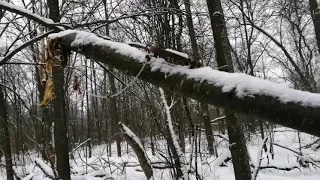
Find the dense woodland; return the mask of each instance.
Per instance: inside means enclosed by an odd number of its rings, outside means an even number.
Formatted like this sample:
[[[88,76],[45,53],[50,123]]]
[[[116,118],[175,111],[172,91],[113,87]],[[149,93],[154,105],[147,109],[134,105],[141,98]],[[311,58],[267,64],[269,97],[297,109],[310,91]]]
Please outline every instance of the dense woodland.
[[[131,170],[141,175],[133,179],[219,179],[211,168],[213,161],[216,167],[231,169],[231,175],[224,179],[249,180],[272,178],[261,173],[271,172],[286,173],[309,170],[320,177],[320,160],[318,152],[320,148],[320,97],[319,92],[320,44],[320,5],[317,0],[202,0],[92,0],[88,1],[54,0],[0,0],[0,7],[0,135],[1,177],[8,180],[21,179],[27,180],[48,179],[130,179]],[[272,163],[278,157],[275,148],[293,153],[295,164],[286,166]],[[281,144],[287,141],[277,141],[277,132],[296,138],[295,144]],[[254,160],[250,154],[253,147],[258,155]],[[205,166],[209,167],[211,173],[204,172]]]

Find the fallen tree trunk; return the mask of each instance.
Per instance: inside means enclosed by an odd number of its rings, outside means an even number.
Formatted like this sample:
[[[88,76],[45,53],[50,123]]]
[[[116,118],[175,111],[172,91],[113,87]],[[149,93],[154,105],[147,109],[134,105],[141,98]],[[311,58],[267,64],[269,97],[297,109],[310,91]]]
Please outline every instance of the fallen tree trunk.
[[[251,115],[261,119],[266,120],[318,136],[320,136],[320,131],[317,130],[320,125],[320,95],[289,89],[289,93],[281,93],[281,87],[288,91],[288,88],[264,80],[265,84],[277,89],[278,96],[272,93],[273,89],[266,86],[258,87],[262,92],[253,90],[258,78],[251,77],[252,82],[250,88],[240,86],[243,79],[251,79],[243,74],[235,81],[240,82],[239,86],[232,87],[228,87],[228,83],[216,82],[212,82],[216,76],[210,78],[207,76],[203,78],[195,77],[189,79],[190,73],[182,73],[178,66],[166,66],[158,67],[154,71],[155,63],[148,63],[144,69],[139,75],[139,78],[162,88],[202,102],[214,105],[223,108],[230,108],[236,112]],[[129,54],[120,50],[119,46],[115,48],[104,44],[103,46],[95,41],[101,42],[103,39],[98,37],[93,34],[76,31],[64,31],[60,34],[55,36],[64,47],[82,54],[96,61],[108,64],[113,66],[119,70],[131,75],[136,75],[144,65]],[[0,2],[0,8],[29,18],[47,27],[51,27],[56,30],[59,31],[64,29],[50,20],[17,6],[4,2]],[[227,77],[234,79],[234,75],[220,72],[214,72],[219,79],[219,75],[227,76],[222,80],[231,80]],[[168,68],[171,72],[176,71],[172,75],[167,76]],[[298,97],[297,100],[292,99],[292,95]],[[188,72],[199,72],[196,69]],[[262,90],[263,87],[272,92]],[[286,95],[290,97],[288,101]],[[212,76],[213,71],[209,72]],[[77,41],[73,40],[77,37]],[[106,41],[108,45],[110,41]]]
[[[107,64],[129,75],[135,76],[139,74],[139,78],[162,88],[202,102],[214,105],[218,107],[231,109],[238,113],[247,114],[265,120],[315,135],[320,137],[320,132],[317,127],[320,127],[320,95],[292,89],[284,85],[253,77],[238,73],[229,73],[216,71],[209,68],[189,69],[164,62],[161,59],[153,58],[145,64],[144,62],[146,53],[122,43],[113,42],[99,38],[93,34],[79,31],[67,30],[49,37],[57,40],[65,48],[79,53],[92,60]]]

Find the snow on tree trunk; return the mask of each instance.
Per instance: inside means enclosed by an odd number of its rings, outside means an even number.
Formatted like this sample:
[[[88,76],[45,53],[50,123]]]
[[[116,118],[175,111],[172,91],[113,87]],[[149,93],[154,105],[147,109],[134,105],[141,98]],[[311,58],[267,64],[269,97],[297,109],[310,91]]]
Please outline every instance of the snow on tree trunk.
[[[122,135],[133,149],[138,158],[138,160],[143,171],[148,179],[151,179],[153,176],[153,170],[151,165],[151,161],[149,159],[139,138],[126,126],[120,122],[118,123],[119,127],[123,134]]]
[[[179,144],[177,136],[175,134],[173,127],[172,120],[170,112],[170,107],[169,107],[165,98],[163,89],[161,88],[159,88],[160,94],[161,94],[161,98],[163,102],[165,109],[166,117],[167,115],[166,121],[166,125],[168,128],[170,136],[169,138],[171,138],[174,146],[174,150],[176,151],[178,155],[178,159],[181,165],[181,170],[183,174],[183,178],[186,180],[189,179],[187,167],[187,162],[182,150]]]
[[[52,169],[44,162],[40,159],[37,158],[35,161],[35,163],[43,172],[46,176],[52,179],[56,179],[56,178]]]
[[[247,114],[263,120],[268,120],[275,123],[315,135],[320,136],[319,128],[320,122],[316,120],[320,118],[320,94],[296,90],[291,88],[284,84],[275,83],[270,81],[240,73],[229,73],[217,71],[209,67],[194,69],[188,69],[188,67],[173,65],[160,58],[151,58],[138,78],[170,91],[192,98],[201,102],[211,104],[221,108],[228,108],[233,110],[238,113]],[[136,76],[144,65],[147,53],[138,50],[138,49],[122,43],[105,40],[91,33],[81,31],[67,30],[50,36],[51,39],[57,39],[60,44],[65,48],[80,53],[90,59],[110,65],[119,70],[131,75]],[[111,57],[106,59],[105,57]]]
[[[32,180],[35,175],[36,177],[36,174],[32,173],[30,173],[30,174],[23,178],[22,180]]]

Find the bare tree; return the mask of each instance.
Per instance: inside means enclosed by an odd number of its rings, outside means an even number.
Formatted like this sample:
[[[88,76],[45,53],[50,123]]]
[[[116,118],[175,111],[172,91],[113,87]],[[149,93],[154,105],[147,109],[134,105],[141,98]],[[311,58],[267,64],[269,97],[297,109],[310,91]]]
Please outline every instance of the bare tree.
[[[58,177],[66,180],[70,180],[69,152],[68,147],[69,146],[68,139],[68,121],[66,112],[67,108],[66,109],[65,92],[65,83],[64,69],[62,65],[57,67],[53,68],[52,75],[55,79],[54,81],[55,93],[55,99],[53,104],[54,110],[54,128],[55,150],[57,159],[57,163]],[[59,22],[61,17],[59,11],[59,0],[51,0],[47,1],[48,5],[49,13],[49,17],[55,22]],[[64,54],[60,54],[61,58],[61,61],[67,61],[68,57]]]
[[[235,178],[240,180],[243,179],[251,179],[251,173],[249,161],[249,156],[246,144],[245,135],[244,137],[243,128],[241,122],[237,120],[235,113],[230,109],[225,109],[228,130],[229,140],[229,148],[231,152],[233,165],[234,166]],[[215,41],[216,59],[219,69],[223,71],[229,72],[233,72],[233,66],[230,45],[228,37],[224,18],[223,11],[220,0],[212,0],[214,1],[207,0],[207,3],[210,16],[212,29],[214,36]]]

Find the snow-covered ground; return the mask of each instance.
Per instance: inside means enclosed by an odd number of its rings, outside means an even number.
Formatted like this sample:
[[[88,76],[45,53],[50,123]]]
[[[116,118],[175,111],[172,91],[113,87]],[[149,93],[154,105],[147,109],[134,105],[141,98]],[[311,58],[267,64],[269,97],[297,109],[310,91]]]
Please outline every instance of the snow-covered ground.
[[[305,168],[301,167],[297,159],[320,161],[320,151],[313,151],[314,147],[304,148],[305,145],[317,140],[317,138],[300,132],[300,140],[302,148],[302,156],[298,154],[300,150],[298,133],[293,130],[285,128],[279,128],[275,130],[274,142],[282,146],[274,145],[274,159],[271,159],[271,153],[268,161],[267,154],[263,153],[261,166],[270,168],[260,170],[257,179],[268,180],[316,180],[320,179],[320,170],[317,162],[311,163]],[[105,179],[128,180],[141,180],[146,179],[131,148],[127,148],[127,143],[122,143],[123,156],[119,158],[116,154],[116,145],[112,144],[112,157],[108,157],[107,152],[107,146],[103,145],[95,146],[93,150],[93,158],[85,158],[83,147],[74,152],[75,159],[70,160],[71,165],[72,179],[77,180],[92,180]],[[217,139],[219,143],[218,150],[219,157],[209,157],[206,149],[205,141],[202,142],[201,151],[197,159],[198,172],[204,179],[211,180],[233,180],[234,178],[232,163],[229,161],[225,167],[219,166],[224,159],[230,154],[227,142],[221,139]],[[45,177],[42,171],[35,165],[34,161],[41,162],[36,153],[28,153],[32,155],[25,159],[28,165],[15,167],[15,171],[19,174],[26,173],[32,175],[34,180],[49,179]],[[159,167],[164,167],[166,160],[159,154],[167,155],[165,141],[158,140],[156,147],[157,151],[155,156],[152,155],[150,148],[147,148],[147,153],[153,165]],[[254,137],[248,143],[248,147],[250,154],[252,164],[256,164],[258,153],[260,151],[262,141],[260,137]],[[154,173],[155,179],[172,179],[170,169],[154,169]],[[192,149],[188,139],[186,139],[186,159],[190,161],[190,153]],[[270,167],[288,168],[296,167],[291,171],[284,170],[278,170]],[[0,170],[1,179],[5,179],[5,170],[2,166]],[[48,165],[47,172],[52,173]],[[294,152],[284,148],[286,147],[297,152]],[[195,166],[193,156],[193,171]],[[148,143],[144,143],[146,147],[149,147]],[[267,143],[269,149],[269,140]],[[98,174],[102,176],[95,177]],[[190,179],[196,179],[194,176]],[[127,167],[123,167],[125,164]]]

